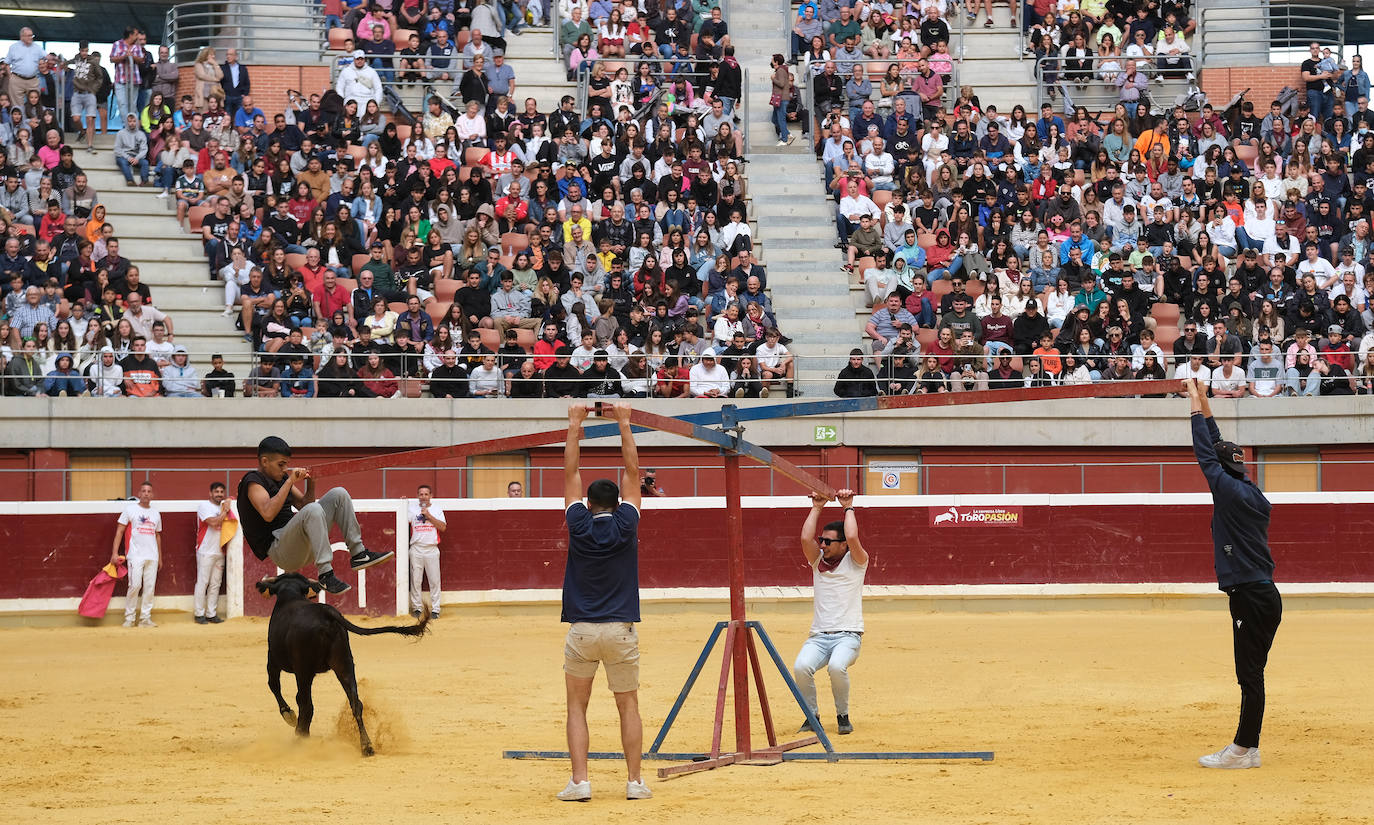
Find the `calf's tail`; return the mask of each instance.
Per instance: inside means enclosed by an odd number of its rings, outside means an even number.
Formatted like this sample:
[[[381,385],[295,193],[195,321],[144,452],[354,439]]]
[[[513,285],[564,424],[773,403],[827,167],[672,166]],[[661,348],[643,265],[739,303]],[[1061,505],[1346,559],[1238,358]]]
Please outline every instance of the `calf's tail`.
[[[373,627],[364,627],[356,625],[347,620],[337,609],[332,606],[326,605],[326,613],[336,622],[352,633],[366,636],[391,633],[409,637],[420,637],[427,633],[430,617],[428,613],[424,614],[418,623],[410,625],[393,625]]]

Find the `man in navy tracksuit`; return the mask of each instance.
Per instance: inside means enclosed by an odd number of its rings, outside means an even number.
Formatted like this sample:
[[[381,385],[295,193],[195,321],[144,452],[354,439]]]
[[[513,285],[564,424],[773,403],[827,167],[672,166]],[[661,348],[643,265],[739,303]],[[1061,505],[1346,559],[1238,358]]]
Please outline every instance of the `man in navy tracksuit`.
[[[1259,740],[1265,706],[1264,673],[1267,657],[1282,617],[1282,600],[1271,578],[1275,565],[1266,541],[1271,505],[1245,471],[1243,450],[1236,444],[1223,440],[1213,419],[1204,386],[1190,378],[1186,384],[1191,403],[1191,429],[1195,456],[1213,494],[1214,508],[1211,528],[1214,541],[1214,563],[1220,589],[1228,594],[1232,625],[1235,667],[1242,694],[1239,724],[1233,743],[1198,760],[1203,767],[1229,769],[1258,768],[1260,764]]]

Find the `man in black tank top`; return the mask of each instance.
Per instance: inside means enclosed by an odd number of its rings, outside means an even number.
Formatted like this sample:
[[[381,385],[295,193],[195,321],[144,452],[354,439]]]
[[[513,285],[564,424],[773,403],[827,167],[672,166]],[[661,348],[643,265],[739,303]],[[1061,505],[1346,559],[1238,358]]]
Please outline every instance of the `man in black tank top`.
[[[351,567],[355,572],[391,559],[395,552],[376,553],[364,548],[351,497],[344,488],[334,488],[316,501],[315,482],[307,468],[288,468],[292,450],[282,438],[270,436],[261,441],[258,448],[258,468],[244,475],[237,487],[241,525],[245,542],[260,560],[270,560],[285,571],[294,572],[312,563],[316,566],[318,580],[328,592],[338,595],[351,587],[334,575],[329,535],[331,525],[340,528],[351,555]],[[303,493],[294,486],[301,481],[306,482]]]

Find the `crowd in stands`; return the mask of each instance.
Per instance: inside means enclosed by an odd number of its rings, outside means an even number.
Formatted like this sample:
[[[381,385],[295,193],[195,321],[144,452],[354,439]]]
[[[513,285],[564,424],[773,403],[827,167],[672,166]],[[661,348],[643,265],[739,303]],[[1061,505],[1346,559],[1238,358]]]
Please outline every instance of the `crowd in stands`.
[[[1374,392],[1373,244],[1368,220],[1374,197],[1374,113],[1368,109],[1369,80],[1356,57],[1348,66],[1316,42],[1299,70],[1301,91],[1257,108],[1248,100],[1220,114],[1207,104],[1193,114],[1178,106],[1153,116],[1127,83],[1113,109],[1094,113],[1078,105],[1061,117],[1048,102],[1033,116],[1021,104],[1001,113],[965,85],[946,98],[937,61],[948,51],[949,17],[968,10],[939,0],[894,5],[880,2],[803,4],[795,24],[798,71],[807,73],[811,94],[812,122],[847,270],[873,309],[863,328],[870,350],[855,349],[835,385],[837,395],[898,394],[1174,377],[1202,377],[1216,396],[1349,394]],[[1083,56],[1084,41],[1113,54],[1114,43],[1131,43],[1123,54],[1180,76],[1193,68],[1159,46],[1185,40],[1195,28],[1187,2],[1034,3],[1023,6],[1032,49]],[[1137,66],[1124,62],[1117,70],[1132,75]]]
[[[71,61],[39,48],[27,26],[6,56],[8,75],[0,101],[0,142],[4,149],[0,211],[4,247],[0,255],[2,313],[0,317],[0,393],[11,396],[62,395],[134,396],[207,394],[230,376],[218,366],[204,375],[190,365],[187,350],[175,342],[175,322],[155,304],[138,266],[123,255],[100,195],[76,160],[76,147],[67,142],[68,135],[85,144],[82,154],[96,153],[93,137],[107,113],[125,111],[132,123],[147,122],[151,105],[163,96],[157,88],[168,81],[166,48],[160,49],[157,61],[144,47],[145,33],[130,27],[109,53],[117,62],[113,79],[84,41]],[[56,70],[64,69],[65,89]],[[115,147],[126,149],[119,136]]]
[[[733,100],[714,94],[713,78],[739,70],[725,42],[695,53],[686,66],[649,50],[653,62],[638,62],[634,94],[624,96],[626,67],[581,65],[589,74],[587,111],[576,111],[576,100],[511,99],[518,79],[504,60],[504,20],[541,22],[539,10],[507,8],[494,21],[481,0],[466,12],[441,3],[409,5],[396,14],[368,4],[341,17],[359,44],[331,92],[311,96],[254,139],[240,190],[195,186],[193,175],[176,181],[180,215],[213,210],[199,219],[212,269],[225,284],[225,308],[264,357],[245,392],[269,396],[296,381],[305,395],[430,396],[758,396],[790,387],[794,369],[767,294],[767,274],[753,255]],[[564,3],[550,10],[564,26],[633,14],[640,25],[654,25],[657,15],[634,4]],[[419,85],[431,93],[417,121],[378,114],[383,85],[394,81]],[[701,94],[671,95],[675,86],[702,77]],[[720,13],[701,3],[707,26]],[[698,14],[687,4],[663,15]],[[407,30],[415,11],[426,24]]]
[[[332,396],[540,397],[757,396],[795,389],[793,364],[767,294],[767,274],[754,256],[733,100],[717,93],[711,79],[739,71],[724,37],[689,37],[702,84],[674,97],[676,58],[639,64],[640,85],[625,106],[615,73],[593,68],[586,113],[573,100],[511,102],[516,80],[503,61],[505,19],[539,19],[506,7],[490,29],[484,0],[459,10],[441,0],[388,10],[376,4],[339,9],[339,22],[373,42],[345,54],[334,86],[308,95],[293,92],[283,113],[267,116],[255,103],[248,69],[205,48],[196,60],[194,93],[177,99],[155,92],[114,138],[120,168],[130,186],[153,185],[174,202],[179,222],[203,240],[210,278],[223,285],[225,311],[261,357],[241,386],[245,395]],[[145,284],[141,301],[127,294],[138,273],[121,260],[98,198],[79,180],[64,128],[43,135],[52,155],[9,144],[10,180],[41,205],[29,231],[23,215],[8,216],[21,278],[7,297],[6,356],[26,373],[62,371],[60,352],[74,352],[75,366],[133,357],[155,394],[171,394],[165,373],[183,358],[170,343],[165,359],[142,353],[173,339],[171,324],[140,342],[124,315],[155,313]],[[417,70],[432,92],[419,119],[382,114],[384,85]],[[697,20],[712,34],[720,12],[703,0],[669,9],[626,3],[615,8],[651,27],[670,17]],[[605,4],[571,2],[550,10],[564,23],[606,17]],[[48,243],[64,226],[102,248],[91,254],[78,239]],[[411,57],[376,45],[387,38],[419,48]],[[46,314],[22,307],[30,284]],[[197,392],[233,394],[232,376],[226,386],[197,385]],[[55,260],[54,285],[34,257]],[[101,319],[70,330],[56,319]],[[14,392],[47,392],[41,381],[19,387]],[[406,30],[416,12],[427,22],[420,30]],[[44,363],[24,354],[31,338]],[[86,387],[109,395],[94,376]]]
[[[418,395],[423,384],[432,396],[529,397],[761,396],[778,389],[792,392],[793,365],[766,290],[766,272],[754,256],[735,110],[740,76],[717,3],[564,2],[546,9],[506,7],[495,21],[480,0],[466,12],[438,2],[393,12],[362,5],[340,18],[359,47],[334,90],[348,110],[352,78],[369,74],[431,92],[419,121],[380,117],[369,123],[370,104],[362,101],[362,126],[376,132],[342,140],[335,121],[310,115],[332,109],[328,94],[283,117],[283,127],[310,144],[294,151],[289,189],[267,187],[261,203],[274,243],[249,242],[237,263],[230,246],[211,244],[221,217],[232,234],[233,204],[220,206],[205,226],[212,259],[226,283],[226,313],[237,313],[246,335],[269,353],[313,352],[321,357],[319,394]],[[505,20],[542,23],[546,12],[578,60],[568,68],[588,74],[588,111],[578,112],[575,99],[512,101],[517,78],[504,60]],[[667,29],[685,47],[659,50],[654,33]],[[274,366],[267,358],[259,371],[269,393]],[[599,34],[590,46],[583,37],[593,25]],[[291,301],[293,277],[301,294]]]

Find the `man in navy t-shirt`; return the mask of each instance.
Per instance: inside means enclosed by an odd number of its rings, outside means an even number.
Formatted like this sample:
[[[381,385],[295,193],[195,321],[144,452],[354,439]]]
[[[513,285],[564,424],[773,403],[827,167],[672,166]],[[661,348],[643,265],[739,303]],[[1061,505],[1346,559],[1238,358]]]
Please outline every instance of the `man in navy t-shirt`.
[[[568,701],[567,732],[573,777],[557,796],[562,801],[587,801],[592,797],[587,762],[589,739],[586,714],[594,677],[599,665],[604,663],[609,687],[614,694],[621,722],[622,743],[627,765],[626,799],[645,799],[653,796],[641,778],[642,726],[637,700],[639,653],[635,625],[639,620],[637,531],[640,515],[639,461],[630,423],[631,406],[624,402],[614,404],[613,415],[620,427],[626,484],[623,499],[620,488],[610,479],[597,479],[586,488],[586,504],[582,500],[580,465],[581,427],[590,409],[577,403],[569,408],[569,426],[565,446],[565,500],[568,531],[568,555],[563,588],[562,621],[571,623],[565,643],[564,667]]]
[[[1282,597],[1272,581],[1275,565],[1267,540],[1271,504],[1246,473],[1243,450],[1236,444],[1223,440],[1213,419],[1205,388],[1198,380],[1188,379],[1185,386],[1191,402],[1190,425],[1195,455],[1213,496],[1214,510],[1211,524],[1214,543],[1214,562],[1219,588],[1228,594],[1232,626],[1235,669],[1242,696],[1238,727],[1233,743],[1198,760],[1203,767],[1225,769],[1260,768],[1259,741],[1265,707],[1264,669],[1282,616]]]

